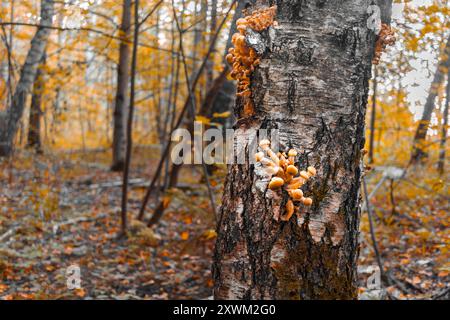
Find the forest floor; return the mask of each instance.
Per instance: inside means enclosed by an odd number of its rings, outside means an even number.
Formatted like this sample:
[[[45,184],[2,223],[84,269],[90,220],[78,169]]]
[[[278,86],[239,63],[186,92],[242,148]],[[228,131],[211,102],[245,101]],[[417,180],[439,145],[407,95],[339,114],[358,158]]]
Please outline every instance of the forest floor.
[[[52,156],[34,156],[27,152],[18,152],[11,161],[0,161],[0,299],[207,299],[212,295],[211,260],[215,236],[214,221],[206,191],[196,170],[185,170],[182,175],[181,188],[170,193],[171,203],[159,224],[152,229],[133,219],[138,211],[146,183],[151,175],[148,168],[156,161],[150,149],[136,153],[133,163],[129,201],[130,233],[127,239],[118,239],[121,191],[121,175],[108,170],[108,153],[60,154]],[[384,270],[389,272],[389,282],[383,284],[384,290],[377,290],[367,285],[367,278],[374,274],[377,264],[370,236],[367,214],[363,215],[361,229],[361,248],[359,262],[361,299],[412,299],[449,298],[449,196],[445,184],[437,180],[430,191],[423,186],[399,185],[391,190],[395,192],[380,191],[373,201],[375,231]],[[71,266],[78,266],[80,270],[81,289],[68,290],[68,280],[72,276],[66,273]],[[224,171],[220,170],[211,183],[219,202]],[[369,191],[380,180],[375,173],[369,180]]]

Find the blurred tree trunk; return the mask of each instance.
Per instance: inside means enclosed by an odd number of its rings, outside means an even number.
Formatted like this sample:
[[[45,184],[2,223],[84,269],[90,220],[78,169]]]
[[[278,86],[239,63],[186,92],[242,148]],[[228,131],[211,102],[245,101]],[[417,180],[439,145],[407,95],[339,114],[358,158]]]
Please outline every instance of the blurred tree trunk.
[[[257,45],[267,44],[259,66],[253,73],[251,82],[252,98],[256,108],[254,117],[238,120],[235,126],[236,141],[244,141],[247,134],[259,129],[278,129],[282,149],[294,147],[299,151],[299,162],[301,169],[313,164],[318,170],[318,175],[304,187],[305,193],[313,198],[314,204],[308,209],[302,206],[299,219],[292,218],[287,222],[274,221],[274,211],[283,210],[286,199],[267,199],[265,190],[257,189],[254,166],[249,163],[231,165],[228,172],[217,227],[218,235],[213,263],[214,295],[216,299],[357,299],[357,272],[359,209],[360,166],[361,150],[364,146],[364,126],[375,34],[366,27],[367,11],[370,1],[356,0],[343,2],[310,1],[306,2],[277,1],[277,20],[280,26],[262,33],[263,40]],[[235,108],[238,119],[243,103],[238,99]],[[247,150],[251,145],[243,142],[238,150]],[[391,1],[385,1],[385,7],[390,13]]]
[[[131,21],[131,10],[132,0],[124,0],[123,4],[122,21],[120,29],[120,37],[126,40],[121,42],[119,50],[119,62],[117,70],[117,86],[115,102],[114,117],[112,155],[113,156],[111,170],[116,171],[121,171],[124,169],[125,159],[125,125],[128,106],[127,96],[129,81],[129,59],[130,53],[129,44]]]
[[[31,46],[29,50],[20,74],[20,78],[16,86],[11,103],[5,114],[1,116],[5,118],[5,126],[0,127],[0,156],[9,156],[12,151],[13,145],[19,122],[22,117],[25,107],[26,100],[36,77],[37,69],[44,53],[49,34],[51,29],[49,28],[52,24],[52,20],[54,11],[54,0],[42,0],[40,16],[41,20],[36,32],[31,42]]]
[[[44,70],[46,61],[46,55],[45,52],[41,59],[41,63],[38,69],[34,83],[29,115],[29,123],[28,132],[27,147],[32,148],[38,153],[42,153],[41,134],[41,124],[42,108],[41,110],[43,92],[45,85],[44,74],[45,74]]]
[[[439,152],[438,171],[441,176],[444,172],[445,167],[446,147],[446,142],[448,129],[449,104],[450,106],[450,68],[448,68],[447,75],[446,98],[443,114],[443,121],[441,133],[440,150]]]
[[[14,37],[14,25],[10,25],[9,41],[7,50],[8,70],[8,75],[7,82],[8,90],[7,101],[7,105],[11,104],[12,98],[12,90],[9,90],[12,88],[13,84],[12,84],[14,72],[13,67],[11,54],[14,49],[14,45],[13,41]],[[15,0],[11,0],[10,5],[10,21],[14,23],[15,7]]]
[[[210,23],[209,32],[210,34],[209,39],[213,39],[212,38],[216,30],[217,24],[217,0],[212,0],[211,3]],[[213,73],[214,59],[213,55],[209,60],[206,69],[206,86],[207,92],[208,92],[213,83]]]
[[[139,0],[134,0],[134,20],[133,41],[131,67],[130,92],[130,100],[129,110],[127,114],[126,121],[125,159],[123,171],[122,197],[121,208],[121,229],[120,236],[126,236],[128,222],[127,218],[128,194],[128,183],[131,161],[131,157],[133,146],[133,138],[132,134],[133,130],[134,110],[135,102],[136,80],[137,74],[136,75],[137,66],[139,43],[139,29],[140,25],[139,20]]]
[[[431,117],[435,107],[435,101],[438,94],[438,90],[443,81],[448,68],[450,64],[450,36],[448,37],[443,56],[439,58],[435,74],[432,82],[429,91],[422,115],[420,120],[414,137],[411,158],[411,163],[417,163],[426,159],[428,155],[423,146],[425,141]]]

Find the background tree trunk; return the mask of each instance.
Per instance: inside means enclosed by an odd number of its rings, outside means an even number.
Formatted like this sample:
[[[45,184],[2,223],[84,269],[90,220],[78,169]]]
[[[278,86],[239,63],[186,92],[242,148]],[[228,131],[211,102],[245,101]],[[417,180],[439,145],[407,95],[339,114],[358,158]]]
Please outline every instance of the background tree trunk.
[[[425,141],[431,117],[435,107],[435,101],[438,94],[439,85],[440,86],[444,80],[445,75],[445,71],[449,67],[450,61],[450,36],[448,37],[446,46],[444,50],[444,55],[439,59],[434,77],[430,87],[429,92],[424,108],[423,112],[414,137],[413,144],[413,148],[411,156],[411,163],[416,163],[422,160],[427,157],[427,152],[423,149],[423,145]]]
[[[41,59],[41,63],[38,69],[34,83],[29,115],[29,123],[28,132],[27,147],[32,148],[38,153],[42,153],[41,134],[41,121],[42,111],[41,107],[42,101],[42,96],[45,85],[44,74],[45,63],[46,57],[45,52]]]
[[[209,38],[211,42],[211,38],[212,39],[217,27],[217,0],[214,0],[210,1],[211,10],[210,15],[211,15],[210,20],[210,26],[209,31],[210,33]],[[213,83],[213,59],[209,59],[206,69],[206,87],[207,93]]]
[[[137,65],[139,42],[139,0],[134,0],[134,19],[133,42],[130,87],[130,101],[129,110],[127,114],[126,131],[126,137],[125,144],[126,148],[125,153],[125,161],[123,171],[122,197],[121,212],[121,231],[120,236],[126,236],[128,221],[127,223],[128,190],[128,183],[131,161],[131,157],[133,145],[133,140],[132,138],[134,114],[135,98],[137,70]]]
[[[449,108],[450,102],[450,68],[448,68],[447,73],[446,97],[443,113],[443,121],[441,133],[441,137],[439,155],[438,165],[437,166],[439,174],[442,175],[445,169],[446,147],[447,132],[449,128],[448,127]]]
[[[309,209],[301,208],[300,218],[293,217],[289,222],[278,222],[273,219],[274,211],[284,208],[285,196],[277,200],[267,198],[264,191],[255,185],[254,165],[230,165],[217,227],[218,234],[213,265],[214,293],[215,299],[353,299],[357,297],[356,270],[358,247],[360,166],[361,150],[364,145],[364,123],[375,36],[367,27],[367,9],[372,1],[360,0],[342,2],[310,1],[294,2],[281,0],[276,2],[278,27],[262,33],[267,46],[259,66],[253,74],[251,86],[256,115],[251,118],[238,120],[236,125],[237,139],[243,139],[249,130],[278,129],[282,149],[293,147],[299,150],[299,164],[301,168],[312,165],[318,169],[318,175],[304,187],[305,193],[315,201]],[[380,2],[390,13],[391,1]],[[267,1],[257,1],[251,8],[256,9],[260,3],[268,5]],[[239,112],[242,108],[238,99],[235,109]]]
[[[12,98],[11,104],[6,112],[5,118],[6,122],[5,126],[0,127],[0,156],[10,156],[14,140],[19,122],[22,117],[25,106],[27,96],[35,79],[38,66],[43,56],[50,31],[50,27],[52,23],[54,8],[54,0],[42,0],[41,4],[40,25],[31,42],[31,46],[20,74],[20,78],[18,82]]]
[[[129,58],[130,54],[129,43],[126,41],[122,41],[119,50],[119,62],[117,70],[117,87],[114,112],[113,140],[112,153],[113,157],[111,170],[116,171],[123,171],[125,160],[125,126],[127,110],[127,97],[129,78]],[[123,4],[122,21],[120,29],[122,38],[129,40],[131,23],[131,10],[132,0],[124,0]]]

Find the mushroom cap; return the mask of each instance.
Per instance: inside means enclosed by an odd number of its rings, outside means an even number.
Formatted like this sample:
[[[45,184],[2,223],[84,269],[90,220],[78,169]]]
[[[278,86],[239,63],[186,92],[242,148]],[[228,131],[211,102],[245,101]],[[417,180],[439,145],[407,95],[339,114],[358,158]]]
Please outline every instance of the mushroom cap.
[[[258,162],[260,162],[264,156],[264,153],[262,152],[257,152],[255,155],[255,160]]]
[[[297,175],[298,173],[298,168],[293,165],[288,165],[286,171],[289,174],[293,176]]]
[[[264,139],[260,141],[259,145],[262,149],[263,148],[270,146],[270,141],[266,139]]]
[[[265,169],[266,173],[272,175],[274,175],[278,173],[279,169],[279,167],[275,166],[267,166]]]
[[[288,153],[289,158],[290,157],[294,157],[297,156],[298,153],[297,152],[295,149],[290,149]]]
[[[234,61],[234,55],[230,53],[228,55],[227,53],[226,59],[229,64],[232,64]]]
[[[302,177],[296,177],[291,180],[288,186],[288,189],[295,190],[293,189],[297,189],[303,185],[305,181]]]
[[[264,157],[259,161],[265,166],[277,166],[272,160],[266,157]]]
[[[309,198],[304,198],[302,201],[304,205],[309,206],[311,206],[313,202],[313,201],[312,199],[308,197]]]
[[[235,43],[238,37],[242,35],[239,33],[234,33],[232,37],[232,42]]]
[[[269,184],[269,188],[272,190],[280,188],[284,183],[284,180],[282,178],[278,177],[273,177],[270,182]]]
[[[310,165],[307,169],[308,173],[312,176],[315,176],[317,172],[315,168],[311,166]]]
[[[290,194],[293,199],[293,200],[298,201],[302,199],[303,197],[303,193],[301,189],[294,189],[296,190],[292,190]]]
[[[300,176],[306,180],[308,180],[310,177],[308,173],[308,172],[305,171],[301,171],[300,174]]]
[[[240,25],[238,25],[237,28],[240,32],[245,33],[246,28],[247,29],[246,25],[242,24]]]
[[[236,21],[236,25],[244,25],[248,23],[247,19],[243,18],[241,18]]]

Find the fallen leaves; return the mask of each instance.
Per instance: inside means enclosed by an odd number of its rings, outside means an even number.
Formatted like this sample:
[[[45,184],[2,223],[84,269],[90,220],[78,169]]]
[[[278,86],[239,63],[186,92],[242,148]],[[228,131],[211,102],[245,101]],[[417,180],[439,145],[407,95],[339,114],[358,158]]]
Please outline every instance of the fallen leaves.
[[[0,283],[0,294],[1,294],[6,291],[9,287],[7,285],[3,284]]]
[[[189,239],[189,232],[185,231],[180,234],[181,239],[185,241]]]
[[[430,196],[430,193],[421,192],[419,188],[412,188],[411,184],[399,183],[394,190],[396,209],[393,213],[391,201],[384,201],[390,197],[388,191],[377,195],[372,204],[375,211],[375,231],[385,268],[397,279],[398,283],[388,288],[387,292],[395,299],[429,299],[437,292],[448,283],[449,270],[448,265],[449,257],[448,225],[450,220],[447,208],[448,204],[444,194]],[[365,235],[360,256],[360,264],[371,265],[377,264],[368,234],[369,229],[366,214],[362,218],[361,229]],[[420,177],[427,174],[421,172],[409,174],[409,179],[420,181]],[[433,185],[440,185],[438,180],[434,178],[428,181]],[[365,277],[361,276],[361,280],[364,284]],[[427,175],[432,176],[433,172]],[[375,184],[377,179],[373,179]]]

